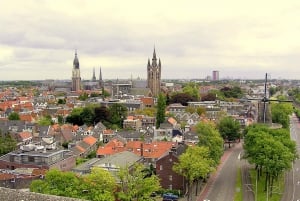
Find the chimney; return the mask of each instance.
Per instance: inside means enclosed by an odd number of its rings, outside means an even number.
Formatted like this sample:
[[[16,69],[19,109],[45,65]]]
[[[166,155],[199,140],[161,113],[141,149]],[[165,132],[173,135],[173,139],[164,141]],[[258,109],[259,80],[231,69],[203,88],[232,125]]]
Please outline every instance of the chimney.
[[[143,156],[143,142],[141,142],[140,149],[141,149],[141,153],[140,154],[142,158]]]

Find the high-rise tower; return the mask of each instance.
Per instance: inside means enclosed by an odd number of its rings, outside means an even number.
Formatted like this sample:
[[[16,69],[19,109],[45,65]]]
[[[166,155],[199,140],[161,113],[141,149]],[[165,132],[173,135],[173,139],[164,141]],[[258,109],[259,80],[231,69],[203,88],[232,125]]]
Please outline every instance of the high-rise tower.
[[[79,61],[77,56],[77,52],[75,49],[75,57],[73,61],[72,78],[72,91],[79,91],[81,88],[81,81],[79,65]]]
[[[216,71],[216,70],[212,72],[212,80],[214,81],[218,81],[219,79],[219,71]]]
[[[154,97],[158,96],[160,92],[161,82],[161,63],[160,58],[157,64],[156,52],[154,47],[153,57],[152,60],[152,64],[150,64],[150,60],[148,57],[147,72],[147,87],[150,88],[153,97]]]

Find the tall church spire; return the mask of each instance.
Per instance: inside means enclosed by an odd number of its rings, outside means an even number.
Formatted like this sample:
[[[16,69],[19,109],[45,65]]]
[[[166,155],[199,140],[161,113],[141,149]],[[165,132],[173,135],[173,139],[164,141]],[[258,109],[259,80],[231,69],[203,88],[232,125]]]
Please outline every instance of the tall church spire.
[[[72,78],[72,91],[79,91],[81,88],[81,81],[79,65],[79,61],[77,55],[77,50],[75,50],[75,56],[73,61]]]
[[[154,48],[152,62],[151,66],[150,63],[150,61],[148,57],[147,72],[147,87],[151,90],[151,94],[153,97],[157,97],[160,92],[161,78],[161,61],[159,58],[158,65],[157,64],[157,59],[156,55],[155,46]]]
[[[156,59],[156,55],[155,46],[154,46],[153,59]]]
[[[152,66],[155,67],[157,66],[157,60],[156,55],[155,46],[154,49],[152,61]]]
[[[73,62],[73,68],[78,69],[79,69],[79,61],[77,55],[77,50],[75,50],[75,56]]]
[[[100,88],[104,87],[102,77],[102,71],[100,66],[99,80],[99,84]]]
[[[95,72],[95,68],[93,68],[93,74],[92,81],[95,82],[96,80]]]

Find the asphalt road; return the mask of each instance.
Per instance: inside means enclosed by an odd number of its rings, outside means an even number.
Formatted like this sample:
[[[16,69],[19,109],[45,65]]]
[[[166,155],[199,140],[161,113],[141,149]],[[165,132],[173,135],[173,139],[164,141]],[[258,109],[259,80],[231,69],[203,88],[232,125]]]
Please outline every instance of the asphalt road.
[[[300,201],[300,161],[299,159],[294,162],[293,167],[287,174],[286,172],[285,183],[285,190],[283,195],[281,201]],[[298,119],[295,115],[293,115],[290,121],[290,127],[291,139],[295,141],[296,141],[298,154],[299,152],[300,154],[300,123]]]
[[[211,184],[208,188],[204,198],[200,197],[199,201],[205,200],[216,201],[233,201],[235,192],[236,191],[235,187],[237,172],[238,168],[240,164],[240,160],[238,158],[242,150],[242,143],[239,143],[234,146],[230,152],[227,152],[228,156],[225,160],[223,164],[219,169],[212,179]]]

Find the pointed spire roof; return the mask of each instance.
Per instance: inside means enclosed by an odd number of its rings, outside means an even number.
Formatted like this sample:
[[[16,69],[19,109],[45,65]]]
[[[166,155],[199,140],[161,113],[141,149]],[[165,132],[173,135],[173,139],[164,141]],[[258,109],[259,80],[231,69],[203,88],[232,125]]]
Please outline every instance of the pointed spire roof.
[[[95,70],[95,68],[93,68],[93,75],[92,80],[93,82],[96,81]]]
[[[100,72],[99,77],[99,81],[102,81],[102,74],[101,65],[100,68]]]
[[[155,46],[154,46],[153,59],[156,59],[156,55]]]
[[[148,62],[147,67],[150,67],[150,59],[148,57]]]
[[[77,50],[75,50],[75,57],[73,61],[73,68],[78,69],[79,69],[79,61],[77,55]]]
[[[156,54],[155,47],[154,45],[154,49],[152,61],[152,66],[155,67],[157,66],[157,61]]]

